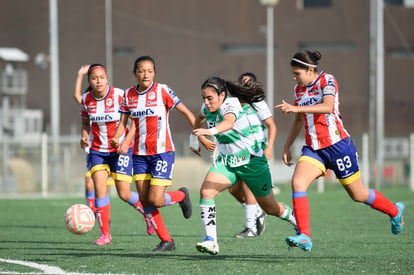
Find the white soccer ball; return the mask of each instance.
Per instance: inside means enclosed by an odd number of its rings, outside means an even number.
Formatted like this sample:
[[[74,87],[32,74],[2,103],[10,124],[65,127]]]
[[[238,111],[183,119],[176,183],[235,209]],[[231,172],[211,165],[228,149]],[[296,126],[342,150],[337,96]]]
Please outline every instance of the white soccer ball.
[[[95,216],[91,208],[83,204],[76,204],[71,206],[66,210],[64,218],[65,225],[68,230],[72,233],[77,235],[81,235],[85,234],[89,232],[93,229],[95,222]]]

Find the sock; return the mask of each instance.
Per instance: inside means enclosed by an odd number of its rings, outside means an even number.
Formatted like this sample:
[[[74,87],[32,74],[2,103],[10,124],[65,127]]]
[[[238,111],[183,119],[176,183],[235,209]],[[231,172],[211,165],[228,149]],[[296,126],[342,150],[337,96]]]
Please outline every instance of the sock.
[[[260,206],[259,204],[256,204],[257,208],[256,213],[256,217],[257,217],[261,216],[264,212],[264,211]]]
[[[85,198],[86,196],[87,205],[91,208],[94,213],[96,212],[95,205],[95,195],[94,191],[90,191],[92,192],[86,192]]]
[[[185,197],[185,193],[182,191],[176,191],[172,192],[165,192],[165,197],[166,201],[165,206],[169,206],[175,204],[175,203],[183,201]]]
[[[310,221],[309,204],[308,199],[307,192],[301,192],[293,191],[292,198],[293,196],[293,209],[297,224],[297,227],[300,233],[307,235],[310,239]]]
[[[296,229],[297,226],[296,219],[291,208],[286,204],[283,203],[284,207],[284,210],[282,214],[279,218],[281,218],[283,220],[287,221],[292,224]]]
[[[210,237],[214,239],[217,243],[216,219],[216,215],[215,200],[213,199],[202,199],[201,197],[200,202],[200,210],[201,222],[205,233],[205,237]]]
[[[251,229],[256,233],[257,233],[256,222],[256,216],[257,208],[256,204],[246,204],[245,207],[245,227]]]
[[[151,223],[161,241],[166,241],[171,242],[173,241],[168,231],[165,226],[161,215],[157,208],[153,207],[147,207],[149,208],[144,208],[145,215]]]
[[[96,214],[101,231],[102,235],[110,235],[109,230],[110,210],[110,201],[108,196],[106,196],[102,198],[96,198],[95,204],[96,206]]]
[[[142,205],[139,199],[139,196],[137,192],[131,192],[131,196],[128,202],[131,206],[137,210],[142,214],[144,214],[143,206]]]
[[[397,206],[396,206],[390,201],[381,193],[378,191],[373,189],[369,189],[369,197],[365,204],[370,205],[372,208],[377,210],[386,214],[391,218],[396,217],[399,211]]]

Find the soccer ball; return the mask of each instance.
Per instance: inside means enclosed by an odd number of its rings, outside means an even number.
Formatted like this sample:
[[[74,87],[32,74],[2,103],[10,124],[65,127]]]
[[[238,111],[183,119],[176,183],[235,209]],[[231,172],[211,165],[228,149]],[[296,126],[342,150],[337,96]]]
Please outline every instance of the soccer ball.
[[[95,222],[95,216],[91,208],[83,204],[76,204],[71,206],[66,210],[64,218],[65,225],[68,230],[72,233],[77,235],[81,235],[85,234],[89,232],[93,229]]]

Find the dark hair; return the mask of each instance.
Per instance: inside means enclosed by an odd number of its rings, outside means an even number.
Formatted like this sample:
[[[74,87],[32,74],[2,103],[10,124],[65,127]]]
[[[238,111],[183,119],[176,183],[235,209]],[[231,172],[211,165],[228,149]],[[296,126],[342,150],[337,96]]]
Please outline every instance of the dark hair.
[[[228,81],[227,80],[226,84],[230,95],[239,99],[241,103],[247,103],[251,105],[253,103],[261,101],[265,99],[265,93],[261,83],[254,83],[249,86],[239,84]]]
[[[255,84],[257,81],[256,75],[254,73],[250,72],[245,72],[241,74],[238,79],[238,83],[244,85],[248,85]],[[244,77],[248,77],[250,83],[243,83],[243,79]]]
[[[320,52],[318,51],[311,51],[307,50],[304,52],[297,52],[293,57],[290,63],[291,66],[298,67],[306,69],[309,69],[310,67],[314,67],[316,72],[318,63],[322,56]]]
[[[142,62],[143,61],[149,61],[153,63],[154,71],[155,73],[155,60],[150,56],[141,56],[137,58],[134,63],[133,72],[136,73],[136,71],[138,63]]]
[[[214,76],[209,78],[201,85],[201,89],[205,89],[205,88],[209,87],[215,90],[218,95],[224,92],[228,95],[235,97],[239,99],[241,103],[246,103],[250,104],[264,100],[265,94],[262,85],[259,83],[255,83],[249,86],[245,86],[238,83],[234,83],[230,81],[227,81],[219,77]]]
[[[214,76],[210,77],[206,80],[204,82],[201,86],[201,88],[202,90],[208,87],[209,87],[216,91],[217,94],[219,95],[224,92],[224,93],[228,94],[226,83],[226,81],[219,77]]]
[[[90,65],[88,69],[87,74],[88,80],[92,72],[93,71],[98,68],[103,68],[106,74],[106,69],[104,65],[97,63]]]
[[[104,65],[97,63],[93,64],[91,64],[88,69],[87,74],[88,81],[89,79],[91,74],[95,69],[100,68],[104,69],[105,73],[107,73],[107,71]],[[84,92],[84,93],[89,91],[93,89],[91,88],[93,87],[89,86],[88,87]]]

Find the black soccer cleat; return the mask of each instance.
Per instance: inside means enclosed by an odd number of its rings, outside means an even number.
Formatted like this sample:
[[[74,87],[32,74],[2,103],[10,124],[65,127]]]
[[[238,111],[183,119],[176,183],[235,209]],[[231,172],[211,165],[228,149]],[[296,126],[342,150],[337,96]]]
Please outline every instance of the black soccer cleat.
[[[178,190],[181,191],[185,193],[185,197],[184,197],[183,201],[179,202],[179,204],[182,210],[183,216],[187,219],[189,219],[191,217],[192,213],[192,204],[190,198],[189,190],[185,187],[178,188],[180,189]]]
[[[161,241],[157,246],[156,248],[151,251],[156,252],[161,252],[172,251],[176,250],[176,246],[174,241],[171,242],[167,241]]]

